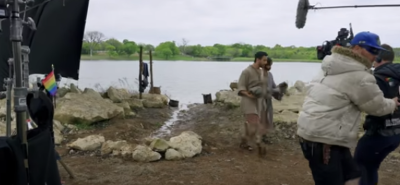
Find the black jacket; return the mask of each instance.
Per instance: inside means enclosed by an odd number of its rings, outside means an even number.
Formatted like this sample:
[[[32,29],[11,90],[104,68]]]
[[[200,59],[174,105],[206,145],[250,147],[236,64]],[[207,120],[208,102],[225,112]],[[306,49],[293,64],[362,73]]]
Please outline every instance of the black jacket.
[[[383,93],[385,98],[393,98],[399,95],[400,75],[400,64],[389,64],[387,63],[375,68],[374,73],[375,79],[376,77],[377,84]],[[385,120],[390,119],[396,118],[400,118],[400,111],[398,110],[391,114],[379,117],[375,116],[370,116],[369,114],[366,118],[364,125],[364,130],[376,131],[380,130],[385,129]]]

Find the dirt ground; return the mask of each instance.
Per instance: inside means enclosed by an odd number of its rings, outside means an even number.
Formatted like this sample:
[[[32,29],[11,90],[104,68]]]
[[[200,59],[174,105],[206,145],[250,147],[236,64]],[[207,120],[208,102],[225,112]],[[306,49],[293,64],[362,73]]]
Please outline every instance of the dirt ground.
[[[238,148],[239,138],[239,131],[242,120],[239,110],[228,109],[217,105],[194,105],[187,111],[182,111],[179,115],[180,119],[172,129],[171,135],[176,135],[185,130],[191,130],[202,136],[204,145],[202,154],[194,158],[180,161],[162,161],[150,163],[140,163],[114,158],[104,158],[94,154],[70,154],[64,145],[58,148],[65,162],[75,172],[76,178],[70,180],[64,169],[60,166],[60,170],[63,179],[67,185],[88,185],[92,184],[103,185],[181,185],[185,184],[202,185],[312,185],[313,181],[308,165],[295,141],[275,138],[268,147],[267,159],[261,159],[257,157],[256,152],[243,151]],[[146,137],[159,128],[161,123],[168,119],[169,110],[153,110],[149,109],[138,113],[140,118],[121,120],[116,120],[96,128],[78,134],[67,136],[70,140],[90,134],[103,134],[106,138],[111,140],[124,139],[133,143],[140,143],[142,138]],[[388,158],[382,165],[380,172],[380,185],[400,185],[400,160]]]

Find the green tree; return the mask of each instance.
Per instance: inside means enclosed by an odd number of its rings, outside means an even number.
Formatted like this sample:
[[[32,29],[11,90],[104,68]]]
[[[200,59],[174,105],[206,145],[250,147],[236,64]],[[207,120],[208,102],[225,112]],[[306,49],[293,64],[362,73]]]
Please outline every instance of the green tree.
[[[126,39],[124,40],[123,41],[123,50],[128,57],[129,57],[138,51],[138,46],[134,41],[130,41]]]
[[[164,59],[168,59],[174,56],[176,56],[180,54],[179,48],[176,46],[175,42],[168,41],[166,42],[160,43],[155,49],[155,53],[156,55],[164,58]]]
[[[90,54],[90,44],[89,43],[84,41],[82,44],[81,54],[86,54],[84,55]]]
[[[173,41],[162,42],[156,47],[150,44],[142,43],[139,45],[143,47],[145,52],[154,51],[154,55],[161,58],[169,60],[181,55],[188,55],[194,57],[208,58],[223,57],[228,57],[235,58],[239,57],[248,58],[253,58],[256,51],[266,51],[272,58],[279,59],[302,60],[316,60],[317,58],[316,47],[297,47],[293,45],[289,46],[283,46],[279,44],[276,44],[272,47],[261,45],[252,45],[244,43],[236,43],[229,45],[218,44],[218,43],[211,46],[203,46],[199,44],[189,45],[187,40],[183,39],[181,46],[177,47],[176,43]],[[107,55],[110,57],[125,55],[131,56],[138,52],[138,43],[125,39],[121,43],[119,40],[112,38],[105,41],[103,33],[97,32],[87,32],[85,35],[85,39],[82,44],[81,54],[93,54],[99,51],[106,51]],[[400,48],[394,48],[395,54],[398,60],[400,57]]]
[[[221,57],[225,55],[226,53],[227,46],[220,44],[215,44],[212,46],[216,48],[218,52],[217,56]]]

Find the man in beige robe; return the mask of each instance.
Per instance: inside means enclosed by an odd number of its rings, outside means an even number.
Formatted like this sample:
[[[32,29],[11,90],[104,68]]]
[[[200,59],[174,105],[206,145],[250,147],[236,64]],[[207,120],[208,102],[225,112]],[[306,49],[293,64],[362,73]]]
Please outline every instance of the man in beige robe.
[[[266,52],[256,52],[254,63],[243,70],[239,78],[238,84],[239,96],[241,96],[241,109],[245,117],[246,122],[244,124],[245,129],[242,137],[240,147],[249,150],[253,150],[249,143],[256,136],[256,142],[259,149],[260,154],[265,154],[265,147],[261,141],[262,135],[264,135],[266,130],[264,124],[260,124],[260,116],[262,112],[266,111],[266,106],[265,99],[267,87],[268,74],[264,74],[262,68],[266,65],[268,56]]]

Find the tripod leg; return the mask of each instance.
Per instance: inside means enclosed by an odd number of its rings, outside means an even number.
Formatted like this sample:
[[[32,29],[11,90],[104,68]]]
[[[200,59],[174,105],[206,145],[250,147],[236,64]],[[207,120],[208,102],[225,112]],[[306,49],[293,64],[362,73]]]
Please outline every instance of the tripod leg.
[[[68,166],[62,161],[61,156],[59,160],[58,159],[59,162],[67,172],[70,176],[71,179],[74,179],[75,178],[74,174]]]

